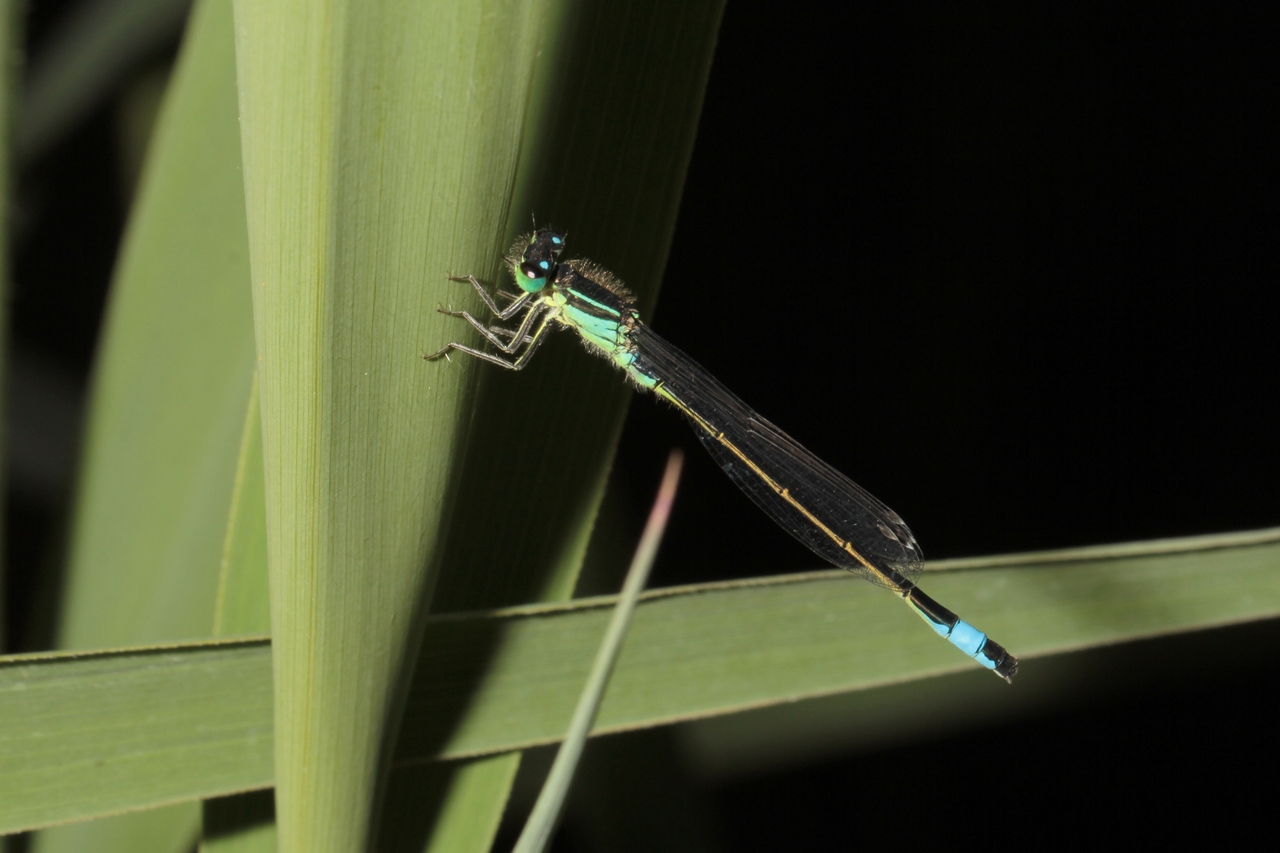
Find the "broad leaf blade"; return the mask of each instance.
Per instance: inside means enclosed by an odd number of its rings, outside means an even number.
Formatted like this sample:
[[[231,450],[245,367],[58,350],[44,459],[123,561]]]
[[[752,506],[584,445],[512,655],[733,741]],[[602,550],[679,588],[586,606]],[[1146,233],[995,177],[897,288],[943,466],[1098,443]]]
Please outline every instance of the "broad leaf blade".
[[[269,646],[261,641],[107,652],[30,655],[7,659],[0,671],[0,811],[0,833],[193,800],[206,795],[267,786],[271,780],[272,703]]]
[[[639,295],[641,306],[652,307],[665,263],[689,161],[723,5],[719,0],[700,0],[696,3],[602,0],[566,0],[552,4],[535,78],[508,230],[511,235],[552,220],[571,234],[571,250],[606,264]],[[614,368],[587,356],[570,334],[550,340],[526,370],[516,376],[483,364],[484,379],[468,424],[468,445],[433,610],[445,612],[568,598],[574,589],[631,392]],[[427,791],[451,791],[448,811],[434,809],[431,798],[393,791],[393,802],[414,803],[410,814],[389,813],[382,845],[388,850],[488,850],[491,836],[463,838],[453,826],[488,826],[502,810],[518,758],[512,755],[504,772],[496,772],[494,758],[474,772],[498,782],[495,788],[464,777],[473,772],[463,763],[440,768],[440,773],[455,778],[424,781]],[[433,839],[415,836],[416,811],[439,812]],[[450,296],[479,310],[479,301],[464,288]]]
[[[464,269],[492,279],[502,247],[544,11],[544,4],[449,2],[381,4],[293,0],[277,4],[236,3],[237,54],[262,409],[276,686],[277,811],[282,851],[359,850],[368,844],[382,751],[390,739],[441,552],[465,429],[465,406],[474,366],[425,364],[418,355],[457,332],[434,308],[457,292],[444,274]]]

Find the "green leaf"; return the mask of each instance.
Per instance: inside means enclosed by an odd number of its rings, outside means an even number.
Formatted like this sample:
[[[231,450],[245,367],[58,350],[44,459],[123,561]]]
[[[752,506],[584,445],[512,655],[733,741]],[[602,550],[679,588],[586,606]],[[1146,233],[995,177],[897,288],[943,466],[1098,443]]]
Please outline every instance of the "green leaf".
[[[529,230],[532,218],[555,221],[627,282],[647,308],[653,305],[672,236],[723,6],[720,0],[693,3],[622,0],[581,0],[553,3],[535,74],[508,233]],[[574,589],[631,393],[614,369],[585,355],[571,335],[550,341],[519,376],[480,364],[483,381],[467,426],[467,445],[433,605],[436,613],[533,602],[566,600]],[[403,774],[394,777],[381,845],[389,850],[488,851],[492,835],[462,837],[452,827],[497,825],[519,758],[514,755],[472,769],[462,762],[438,768],[439,780],[429,772],[413,776],[426,788],[420,795],[395,789]],[[422,810],[440,814],[429,839],[414,833]],[[443,301],[468,300],[474,311],[479,300],[457,285]],[[447,810],[433,809],[428,792],[451,792]],[[438,337],[440,343],[459,334],[457,323]],[[411,803],[409,812],[396,811],[395,803]]]
[[[192,800],[206,795],[269,786],[271,779],[271,674],[267,642],[209,642],[195,646],[92,653],[47,653],[3,659],[0,695],[0,833]]]
[[[366,846],[380,773],[379,755],[388,746],[437,567],[458,468],[472,368],[443,370],[418,358],[423,349],[457,331],[433,308],[456,294],[444,273],[463,268],[492,278],[501,251],[545,5],[502,2],[351,3],[294,1],[236,4],[237,59],[262,411],[276,685],[277,818],[281,851],[355,851]]]
[[[392,8],[335,2],[237,6],[238,53],[261,374],[274,632],[277,642],[281,847],[355,849],[369,831],[380,750],[390,745],[405,673],[418,637],[415,625],[439,565],[454,569],[440,579],[435,609],[458,609],[570,594],[628,395],[616,376],[563,342],[518,380],[486,371],[477,396],[466,393],[478,365],[412,363],[411,357],[459,334],[460,327],[430,310],[438,303],[476,299],[441,274],[471,271],[492,282],[505,240],[536,211],[580,223],[617,270],[652,298],[670,239],[721,5],[713,1],[675,15],[608,4],[427,3]],[[561,447],[513,441],[512,425],[525,436],[555,435]]]
[[[12,132],[13,90],[17,76],[19,50],[16,42],[22,32],[17,15],[19,3],[0,0],[0,56],[4,63],[0,71],[0,202],[6,211],[12,209],[10,195],[11,141]],[[0,292],[10,294],[9,230],[7,226],[0,229]],[[8,351],[8,299],[0,305],[0,367]],[[5,567],[0,559],[0,651],[4,648],[3,639],[7,632],[5,621],[6,604],[4,591],[7,585],[4,581]],[[7,423],[5,416],[7,403],[0,394],[0,423]],[[0,477],[0,488],[6,485]],[[0,536],[0,548],[5,543]]]
[[[593,733],[620,731],[862,691],[873,706],[880,691],[946,673],[970,673],[972,689],[998,702],[1037,704],[1062,694],[1054,679],[1036,677],[1046,655],[1280,616],[1280,529],[1241,534],[1002,558],[946,562],[964,567],[925,574],[929,592],[1002,638],[1025,662],[1014,686],[1005,686],[932,634],[894,596],[835,571],[651,591],[643,596]],[[262,641],[144,651],[18,656],[0,660],[0,831],[6,831],[271,785],[270,648]],[[610,598],[433,617],[418,668],[398,760],[405,774],[420,762],[521,749],[560,738],[610,612]],[[757,748],[768,753],[770,738],[795,739],[782,729],[764,727]],[[453,729],[458,707],[471,703],[463,725]]]
[[[974,669],[976,665],[924,627],[903,603],[870,584],[855,582],[842,571],[825,572],[652,591],[645,595],[592,733],[622,731]],[[964,560],[967,569],[926,573],[924,584],[931,595],[1001,639],[1027,663],[1021,678],[1039,656],[1181,631],[1280,615],[1280,531],[1271,530],[1225,538],[1193,538],[1179,543],[1184,550],[1168,552],[1169,543],[1153,543],[1150,555],[1134,544],[1114,556],[1105,549],[991,559],[1001,567],[981,568],[982,560]],[[398,756],[403,761],[484,753],[557,741],[607,615],[607,598],[556,607],[513,608],[484,617],[460,616],[451,628],[446,618],[432,623],[409,705],[410,719]],[[454,725],[449,703],[467,701],[467,718]],[[478,649],[489,645],[499,649],[485,671]],[[1016,690],[985,673],[992,690]]]
[[[43,41],[29,71],[16,142],[18,160],[26,165],[58,141],[113,93],[113,89],[127,72],[178,33],[191,5],[190,0],[84,0],[59,21],[57,28]]]
[[[254,362],[252,323],[229,3],[217,1],[199,3],[167,94],[115,274],[94,379],[83,463],[75,503],[58,645],[65,648],[106,647],[206,636],[211,632],[216,590]],[[40,853],[186,848],[194,837],[199,817],[191,806],[165,814],[130,816],[103,825],[63,828],[36,840]]]
[[[270,625],[265,518],[265,503],[259,398],[255,372],[249,400],[227,527],[214,621],[214,633],[220,636],[269,632]],[[258,791],[209,800],[203,804],[200,853],[274,853],[276,842],[273,793]]]
[[[246,634],[266,634],[270,632],[269,593],[265,517],[265,501],[260,412],[256,372],[250,389],[226,528],[212,632],[219,636]]]
[[[235,116],[236,105],[226,2],[207,2],[200,6],[166,101],[138,203],[131,218],[113,286],[93,390],[84,461],[71,536],[68,587],[58,641],[65,648],[116,646],[207,635],[211,632],[216,591],[254,364],[251,308]]]

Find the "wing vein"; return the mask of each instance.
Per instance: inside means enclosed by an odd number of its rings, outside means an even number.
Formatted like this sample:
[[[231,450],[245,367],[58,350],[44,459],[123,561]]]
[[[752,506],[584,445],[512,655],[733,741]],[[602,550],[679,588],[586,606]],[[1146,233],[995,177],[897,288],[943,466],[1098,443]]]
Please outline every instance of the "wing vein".
[[[688,356],[643,325],[638,323],[629,336],[636,356],[631,369],[649,378],[656,393],[676,406],[692,422],[697,436],[724,471],[763,511],[823,559],[881,585],[903,592],[911,587],[923,568],[923,555],[909,528],[896,513],[750,408]]]

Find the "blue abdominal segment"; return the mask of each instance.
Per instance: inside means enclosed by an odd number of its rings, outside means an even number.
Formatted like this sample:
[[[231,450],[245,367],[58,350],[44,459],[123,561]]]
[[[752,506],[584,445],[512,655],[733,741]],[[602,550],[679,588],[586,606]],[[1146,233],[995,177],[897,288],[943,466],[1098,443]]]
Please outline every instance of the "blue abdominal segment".
[[[991,640],[982,632],[930,598],[916,587],[912,587],[904,597],[907,604],[941,636],[986,668],[994,671],[1010,683],[1019,663],[1003,647]]]

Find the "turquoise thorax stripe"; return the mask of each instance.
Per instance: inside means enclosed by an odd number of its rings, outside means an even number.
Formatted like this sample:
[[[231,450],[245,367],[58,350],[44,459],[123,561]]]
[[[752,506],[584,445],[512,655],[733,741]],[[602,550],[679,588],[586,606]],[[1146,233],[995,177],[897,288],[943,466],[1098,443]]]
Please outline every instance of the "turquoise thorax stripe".
[[[561,310],[561,315],[567,323],[576,329],[585,339],[611,355],[623,344],[625,337],[617,320],[599,317],[567,303]]]
[[[575,300],[579,300],[587,303],[614,317],[621,318],[621,313],[617,308],[585,295],[582,291],[574,288],[569,288],[569,291]]]

